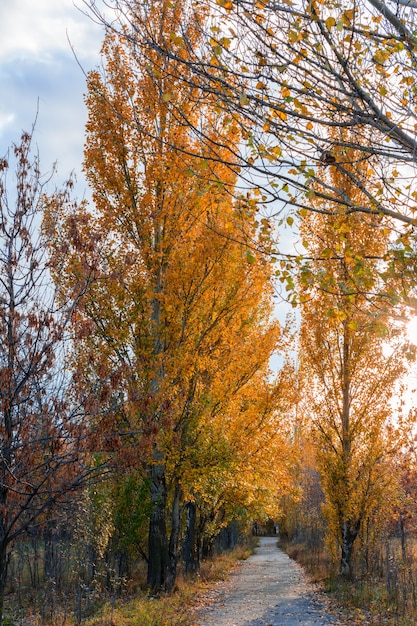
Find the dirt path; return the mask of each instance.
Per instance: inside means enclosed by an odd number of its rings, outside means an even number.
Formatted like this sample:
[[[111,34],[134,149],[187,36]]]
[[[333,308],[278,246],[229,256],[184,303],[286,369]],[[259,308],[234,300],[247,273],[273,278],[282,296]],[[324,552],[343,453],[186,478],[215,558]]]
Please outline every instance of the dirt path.
[[[208,604],[197,613],[196,626],[310,626],[341,625],[340,621],[329,613],[313,586],[307,582],[301,567],[277,547],[277,539],[273,537],[262,537],[256,553],[237,567],[228,580],[216,586],[206,597]]]

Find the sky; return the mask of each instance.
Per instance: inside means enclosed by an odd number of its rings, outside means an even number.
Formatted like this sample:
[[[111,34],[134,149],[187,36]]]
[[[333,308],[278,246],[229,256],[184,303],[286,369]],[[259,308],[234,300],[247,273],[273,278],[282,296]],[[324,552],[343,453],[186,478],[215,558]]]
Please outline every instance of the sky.
[[[102,28],[82,12],[86,8],[82,0],[0,0],[0,157],[5,155],[11,142],[19,142],[22,131],[31,131],[35,118],[37,119],[33,137],[34,145],[38,148],[42,173],[50,172],[53,163],[57,163],[57,183],[64,181],[72,171],[76,174],[78,182],[76,192],[78,199],[84,194],[86,187],[81,171],[86,111],[82,95],[86,92],[84,72],[97,66],[99,62],[99,53],[103,32]]]

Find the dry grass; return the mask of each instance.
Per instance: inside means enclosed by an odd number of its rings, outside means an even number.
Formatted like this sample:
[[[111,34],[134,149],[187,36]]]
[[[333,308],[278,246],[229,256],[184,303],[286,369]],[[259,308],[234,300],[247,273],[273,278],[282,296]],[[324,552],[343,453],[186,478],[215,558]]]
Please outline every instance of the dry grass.
[[[252,553],[252,548],[241,546],[232,551],[202,562],[199,574],[191,577],[185,577],[179,574],[175,591],[170,594],[163,594],[158,597],[137,596],[126,603],[120,603],[113,609],[107,605],[99,616],[85,622],[85,626],[192,626],[194,622],[192,616],[193,610],[198,602],[198,596],[210,583],[227,578],[228,574],[238,561],[245,559]]]
[[[130,583],[122,597],[118,598],[112,602],[96,601],[90,612],[90,616],[84,618],[81,622],[83,626],[193,626],[193,611],[198,604],[200,596],[212,582],[226,579],[228,574],[238,561],[248,558],[253,551],[253,546],[239,546],[234,550],[202,562],[199,574],[185,577],[180,572],[174,592],[161,594],[157,596],[150,596],[140,587],[143,583],[142,573],[138,572],[138,578]],[[73,626],[78,623],[74,616],[68,616],[57,606],[53,615],[42,618],[38,612],[33,614],[11,618],[5,624],[24,626]]]
[[[379,546],[379,554],[374,555],[374,567],[366,572],[364,565],[358,559],[357,567],[358,575],[353,581],[339,579],[324,550],[313,552],[304,545],[287,543],[281,546],[289,556],[301,564],[312,581],[320,583],[323,590],[332,601],[336,601],[341,608],[344,619],[349,625],[364,624],[368,626],[415,626],[417,622],[417,541],[410,539],[407,546],[407,558],[405,563],[402,559],[401,550],[398,539],[390,539]]]
[[[324,550],[313,550],[309,549],[303,544],[296,544],[281,541],[280,546],[288,555],[291,558],[299,563],[305,570],[308,575],[310,580],[317,583],[320,583],[328,579],[332,574],[332,567],[328,556]]]

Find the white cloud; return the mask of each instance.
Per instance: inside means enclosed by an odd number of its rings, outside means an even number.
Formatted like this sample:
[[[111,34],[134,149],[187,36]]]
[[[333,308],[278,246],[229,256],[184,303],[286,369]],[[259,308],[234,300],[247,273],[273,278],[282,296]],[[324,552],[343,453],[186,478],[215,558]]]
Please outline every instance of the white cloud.
[[[5,114],[0,111],[0,135],[4,129],[11,124],[14,121],[15,117],[13,114]]]
[[[0,156],[6,152],[11,143],[18,142],[23,131],[30,131],[37,116],[33,139],[39,150],[42,171],[49,171],[53,162],[58,161],[59,181],[65,179],[73,169],[77,174],[80,181],[76,195],[84,195],[85,181],[80,173],[83,154],[86,113],[83,96],[86,90],[84,71],[88,71],[97,65],[104,30],[79,9],[85,7],[82,0],[0,0]],[[68,38],[73,46],[77,59],[72,51]],[[83,70],[78,66],[77,58],[81,63]]]
[[[0,63],[20,59],[31,59],[36,58],[38,62],[49,63],[53,62],[55,53],[60,52],[70,53],[70,47],[68,37],[80,57],[86,58],[97,53],[102,33],[101,29],[79,9],[84,5],[81,0],[77,9],[72,0],[13,0],[13,2],[0,2]]]

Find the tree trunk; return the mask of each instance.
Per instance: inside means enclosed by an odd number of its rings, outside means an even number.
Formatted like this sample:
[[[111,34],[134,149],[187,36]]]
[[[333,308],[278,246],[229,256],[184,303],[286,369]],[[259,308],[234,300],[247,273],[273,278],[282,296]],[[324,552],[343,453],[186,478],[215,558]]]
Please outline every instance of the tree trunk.
[[[43,559],[45,580],[54,582],[54,588],[60,589],[62,569],[61,552],[59,544],[61,541],[61,537],[56,531],[56,524],[49,519],[45,525],[43,532],[44,546],[44,554]],[[37,538],[35,538],[34,544],[37,545]]]
[[[168,591],[171,591],[174,587],[176,581],[178,556],[178,548],[180,532],[180,510],[181,488],[178,482],[175,486],[174,497],[172,506],[171,521],[171,531],[169,545],[169,560],[165,586]]]
[[[202,546],[201,550],[203,559],[212,557],[213,555],[214,539],[212,536],[204,536],[202,542]]]
[[[148,547],[148,559],[147,584],[150,589],[156,591],[164,589],[169,559],[168,550],[168,544],[166,522],[166,505],[167,499],[165,475],[165,469],[163,464],[159,463],[151,466],[149,472],[151,487],[151,502],[152,506],[149,524]]]
[[[197,544],[196,513],[196,507],[195,502],[187,502],[186,506],[187,512],[187,522],[185,539],[184,544],[184,556],[186,572],[189,573],[194,573],[198,571],[200,566],[199,557],[199,550]]]
[[[7,546],[3,544],[4,545],[0,545],[0,626],[3,624],[4,597],[7,579],[7,574],[10,556],[7,552]]]
[[[401,547],[401,551],[403,563],[405,563],[407,558],[406,543],[405,521],[405,517],[403,513],[401,511],[400,516],[400,527]]]
[[[342,527],[342,549],[340,567],[340,575],[344,578],[352,578],[353,573],[352,566],[353,548],[359,529],[358,525],[356,525],[352,528],[347,522],[343,522]]]

